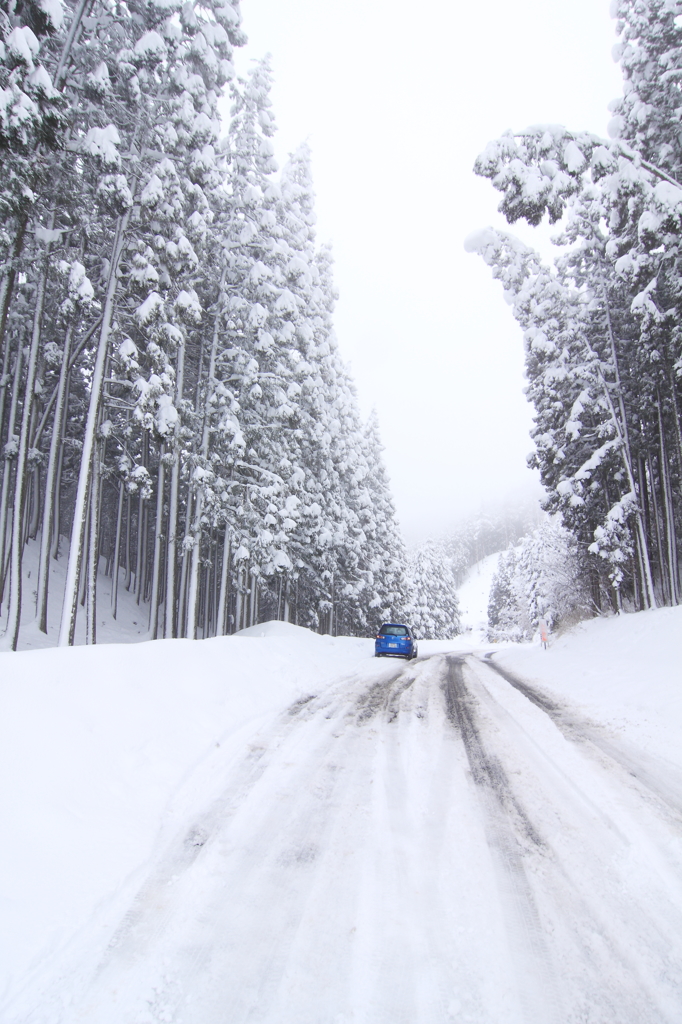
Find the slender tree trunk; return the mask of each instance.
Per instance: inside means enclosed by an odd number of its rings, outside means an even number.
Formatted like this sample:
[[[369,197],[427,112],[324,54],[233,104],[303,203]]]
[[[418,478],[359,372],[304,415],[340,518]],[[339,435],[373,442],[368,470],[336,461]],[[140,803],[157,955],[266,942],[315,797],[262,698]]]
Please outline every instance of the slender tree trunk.
[[[229,526],[226,522],[225,529],[223,547],[223,554],[221,574],[220,591],[217,616],[217,636],[224,636],[226,629],[226,611],[228,595],[229,565],[230,560],[231,538]]]
[[[242,610],[244,602],[243,586],[244,574],[241,568],[238,573],[237,580],[236,605],[235,608],[235,632],[239,632],[242,627]]]
[[[202,637],[205,638],[208,636],[208,632],[210,619],[210,598],[211,566],[210,562],[211,552],[211,544],[209,538],[209,556],[204,571],[203,601],[203,605],[201,618],[202,622]]]
[[[38,447],[51,412],[58,398],[59,384],[53,391],[45,407],[34,437],[33,446]],[[84,348],[87,342],[92,336],[101,322],[101,316],[91,327],[80,341],[68,360],[67,373],[67,380],[70,380],[71,372],[77,361],[78,357]],[[64,360],[66,361],[67,357],[65,349]],[[68,394],[68,384],[67,386],[67,396]]]
[[[657,403],[659,435],[661,479],[667,554],[668,573],[670,584],[671,603],[675,605],[679,604],[679,573],[677,553],[677,542],[674,515],[674,502],[670,480],[660,394],[657,394]]]
[[[52,537],[58,463],[62,448],[62,428],[64,416],[64,402],[67,390],[69,357],[73,328],[70,324],[66,332],[63,357],[59,378],[45,485],[45,501],[42,522],[37,600],[36,609],[39,627],[42,632],[47,633],[47,616],[49,577],[50,548]]]
[[[143,531],[145,502],[140,492],[138,496],[138,509],[137,520],[136,543],[135,576],[135,592],[136,602],[139,606],[142,576]]]
[[[8,499],[12,470],[13,458],[5,454],[2,488],[0,499],[0,571],[2,575],[0,582],[0,606],[3,598],[6,578],[6,556],[8,521]],[[17,413],[18,400],[21,389],[21,383],[23,352],[23,346],[19,340],[15,360],[13,388],[8,426],[7,444],[14,442]]]
[[[99,538],[99,530],[100,462],[98,445],[96,445],[93,454],[93,464],[91,477],[90,496],[89,537],[87,571],[86,645],[96,645],[96,595],[99,554],[98,542]]]
[[[31,492],[32,496],[31,513],[28,531],[28,535],[31,540],[36,540],[40,522],[41,494],[41,473],[39,465],[36,465],[32,472]]]
[[[164,475],[165,470],[164,457],[165,447],[162,441],[160,448],[157,488],[156,518],[154,536],[154,548],[152,578],[152,587],[150,607],[150,627],[152,639],[156,639],[158,630],[158,614],[159,586],[163,533]]]
[[[676,389],[676,384],[673,373],[672,366],[668,365],[668,377],[673,409],[673,415],[675,426],[675,433],[678,463],[678,471],[682,483],[682,428],[680,420],[680,412]]]
[[[58,464],[56,478],[54,504],[54,515],[53,538],[52,556],[56,561],[59,556],[61,521],[61,498],[65,442],[68,419],[68,411],[70,384],[70,374],[67,381],[61,429],[62,442],[59,449]]]
[[[132,579],[131,537],[132,535],[132,500],[129,493],[127,496],[126,521],[126,546],[125,553],[126,557],[125,568],[126,572],[125,585],[126,591],[130,591]]]
[[[179,449],[174,440],[174,459],[171,470],[171,477],[169,497],[169,505],[166,568],[166,594],[164,606],[164,637],[169,638],[176,636],[175,624],[177,613],[177,604],[175,580],[176,576],[178,508],[179,486]]]
[[[29,215],[28,211],[24,211],[19,215],[17,229],[9,268],[3,277],[0,286],[0,346],[4,352],[6,342],[6,335],[8,315],[16,279],[17,267],[17,262],[22,252]]]
[[[201,519],[203,507],[203,489],[200,484],[197,489],[196,510],[193,533],[192,560],[190,574],[190,584],[188,604],[188,633],[191,639],[196,637],[196,608],[201,547]],[[221,318],[218,310],[215,315],[207,377],[209,391],[215,376],[215,366]],[[204,464],[208,455],[210,428],[208,392],[204,404],[201,454]],[[223,270],[220,285],[219,297],[222,296],[227,270]],[[201,380],[199,375],[197,386],[197,396],[199,395]]]
[[[62,444],[59,451],[57,465],[54,504],[54,523],[52,531],[51,552],[51,556],[54,560],[58,560],[59,554],[61,523],[61,490],[63,470],[64,454],[64,445]]]
[[[174,428],[173,443],[173,460],[171,472],[167,534],[167,554],[166,595],[164,607],[164,637],[169,638],[177,635],[175,624],[177,619],[178,603],[176,596],[177,537],[180,469],[180,445],[178,435],[180,421],[178,420]],[[185,346],[181,344],[178,351],[175,404],[179,405],[183,398]]]
[[[617,433],[621,443],[621,452],[631,491],[637,501],[639,497],[633,467],[632,451],[630,444],[628,423],[621,384],[618,356],[610,309],[610,304],[606,284],[602,273],[601,281],[604,299],[607,323],[620,415],[620,420],[616,413],[608,384],[599,369],[599,374]],[[646,600],[649,607],[656,608],[656,600],[646,533],[643,522],[641,507],[635,512],[637,536],[640,547],[641,563]],[[596,357],[590,346],[586,342],[588,350]]]
[[[0,445],[4,436],[4,425],[6,398],[10,379],[9,366],[11,354],[9,342],[4,348],[2,371],[2,376],[0,380]]]
[[[73,13],[69,28],[54,78],[54,85],[56,89],[61,90],[65,80],[68,67],[73,46],[80,32],[84,18],[92,6],[93,0],[80,0]]]
[[[87,414],[74,512],[59,640],[60,646],[70,645],[77,607],[77,585],[78,567],[82,554],[83,535],[89,475],[102,390],[108,345],[115,304],[118,268],[130,214],[129,209],[118,221],[112,252],[112,256],[99,341],[92,378],[90,400]],[[133,182],[133,195],[136,186]]]
[[[112,579],[111,596],[112,618],[115,620],[117,616],[117,605],[120,570],[119,566],[122,529],[124,490],[123,481],[119,481],[119,491],[117,513],[115,542],[114,549]]]
[[[197,623],[197,597],[198,593],[201,547],[201,519],[203,503],[203,491],[199,485],[195,500],[195,513],[193,531],[193,543],[191,555],[191,563],[189,575],[189,592],[187,606],[187,635],[192,639],[196,639]]]
[[[29,444],[29,434],[34,408],[34,396],[45,295],[49,268],[50,244],[46,243],[36,294],[32,334],[28,360],[16,467],[12,527],[10,571],[10,589],[8,619],[5,637],[12,650],[16,650],[20,628],[22,592],[23,520],[25,500],[27,464]],[[48,222],[53,226],[54,212]]]
[[[88,502],[86,514],[84,530],[83,553],[82,566],[79,566],[79,574],[80,602],[81,608],[85,606],[88,579],[87,574],[87,568],[90,549],[91,498],[88,490]]]
[[[144,599],[144,586],[146,547],[146,526],[147,500],[142,497],[141,489],[138,499],[138,512],[136,546],[135,581],[135,590],[136,602],[139,606],[141,598]],[[145,469],[147,468],[149,447],[148,440],[148,433],[145,429],[143,434],[142,447],[142,463]]]
[[[290,622],[289,586],[289,582],[288,577],[285,581],[284,592],[284,603],[283,622]]]
[[[188,539],[191,531],[193,498],[191,487],[188,483],[187,494],[187,501],[185,521],[185,528],[182,549],[181,574],[179,592],[179,602],[177,628],[177,635],[184,638],[187,634],[186,621],[188,553]]]
[[[212,532],[212,548],[213,552],[212,567],[212,591],[211,614],[209,624],[210,635],[213,636],[217,635],[217,627],[216,620],[218,604],[218,546],[217,535],[214,529]]]
[[[652,516],[654,527],[651,540],[655,542],[659,568],[659,574],[664,604],[670,604],[670,597],[662,537],[660,515],[654,473],[653,460],[650,453],[648,453],[647,462],[649,486],[649,492],[651,496]]]

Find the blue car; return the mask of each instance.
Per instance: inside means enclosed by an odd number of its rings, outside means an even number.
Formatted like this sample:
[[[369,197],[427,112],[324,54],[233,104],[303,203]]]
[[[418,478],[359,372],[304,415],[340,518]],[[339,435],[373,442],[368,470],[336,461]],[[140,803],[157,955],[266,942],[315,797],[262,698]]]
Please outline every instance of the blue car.
[[[418,651],[417,645],[411,630],[406,624],[384,623],[381,627],[375,639],[375,657],[388,656],[404,657],[409,660],[417,657]]]

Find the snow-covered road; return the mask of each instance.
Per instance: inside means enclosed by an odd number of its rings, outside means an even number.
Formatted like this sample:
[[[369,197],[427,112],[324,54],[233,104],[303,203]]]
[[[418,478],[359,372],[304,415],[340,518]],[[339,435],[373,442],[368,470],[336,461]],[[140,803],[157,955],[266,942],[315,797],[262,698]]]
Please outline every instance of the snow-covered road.
[[[677,1024],[682,1018],[682,784],[650,756],[642,761],[570,707],[494,670],[485,659],[459,653],[433,656],[410,664],[387,662],[369,680],[361,671],[324,687],[216,752],[221,779],[218,798],[167,843],[105,952],[73,947],[58,978],[40,997],[40,1007],[11,1020],[71,1024],[446,1024]]]

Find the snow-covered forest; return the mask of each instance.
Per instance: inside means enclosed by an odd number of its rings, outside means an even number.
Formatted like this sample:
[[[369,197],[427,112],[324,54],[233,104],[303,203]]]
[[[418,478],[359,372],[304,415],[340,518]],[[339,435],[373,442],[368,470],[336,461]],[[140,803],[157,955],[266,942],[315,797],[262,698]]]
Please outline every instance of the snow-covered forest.
[[[95,643],[98,573],[110,575],[113,617],[123,587],[148,611],[151,637],[222,635],[261,620],[278,618],[332,633],[366,631],[406,603],[402,545],[382,459],[376,418],[361,422],[351,380],[338,352],[331,321],[335,295],[330,251],[317,243],[309,151],[302,145],[279,173],[274,158],[269,65],[261,60],[242,81],[234,73],[233,48],[244,44],[238,1],[126,0],[20,0],[1,15],[0,145],[3,170],[0,299],[0,426],[4,461],[0,498],[0,595],[6,623],[5,645],[16,649],[26,595],[22,603],[22,559],[28,539],[40,545],[34,616],[46,632],[51,559],[68,560],[59,643],[72,644],[77,613],[86,617],[87,642]],[[217,104],[227,88],[233,100],[231,122],[221,125]]]
[[[669,0],[614,0],[618,40],[615,54],[623,73],[623,96],[611,104],[610,140],[549,124],[508,133],[487,145],[474,169],[503,195],[499,208],[511,225],[521,219],[536,227],[544,220],[560,225],[554,241],[560,251],[552,267],[514,235],[490,228],[469,237],[467,247],[481,255],[501,283],[524,334],[529,399],[535,408],[533,465],[539,469],[547,495],[545,508],[559,514],[576,543],[569,556],[580,568],[594,610],[649,608],[680,603],[679,555],[682,532],[682,434],[680,420],[682,405],[682,260],[679,247],[682,227],[682,144],[679,131],[682,6]],[[513,569],[509,558],[503,567],[507,576]]]

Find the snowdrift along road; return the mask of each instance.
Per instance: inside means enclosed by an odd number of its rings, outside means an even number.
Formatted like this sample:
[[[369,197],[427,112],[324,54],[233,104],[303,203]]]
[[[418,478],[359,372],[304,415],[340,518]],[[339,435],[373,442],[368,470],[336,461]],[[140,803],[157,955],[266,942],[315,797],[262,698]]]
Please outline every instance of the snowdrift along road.
[[[490,1024],[675,1024],[682,1016],[682,787],[675,768],[648,752],[635,764],[632,745],[587,717],[582,709],[510,670],[506,653],[502,664],[462,651],[435,654],[408,665],[372,661],[366,641],[232,637],[242,676],[253,662],[251,685],[261,693],[259,714],[245,715],[173,785],[173,804],[162,816],[160,833],[130,875],[67,935],[56,937],[7,993],[0,1015],[6,1024],[162,1024],[342,1024],[438,1024],[451,1021]],[[273,709],[273,694],[263,677],[268,643],[276,647],[286,708]],[[286,676],[286,643],[299,652],[298,681]],[[332,663],[346,675],[332,679]]]

